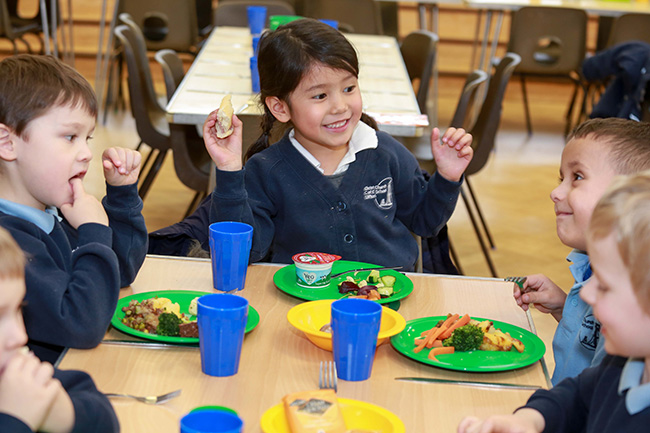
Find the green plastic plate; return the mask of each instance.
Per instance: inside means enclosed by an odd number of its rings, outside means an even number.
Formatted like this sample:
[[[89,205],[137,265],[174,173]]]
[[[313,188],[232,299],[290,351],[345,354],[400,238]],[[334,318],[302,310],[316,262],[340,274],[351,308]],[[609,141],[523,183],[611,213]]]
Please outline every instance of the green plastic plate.
[[[117,329],[125,333],[138,337],[151,340],[170,343],[187,344],[199,344],[199,338],[161,336],[147,333],[126,326],[121,321],[125,314],[121,309],[127,306],[131,300],[143,301],[143,300],[155,297],[162,297],[170,299],[174,303],[179,303],[181,313],[189,314],[188,309],[191,301],[198,296],[202,296],[211,293],[209,292],[173,290],[164,290],[160,291],[145,292],[124,297],[118,300],[116,310],[110,323]],[[254,329],[259,323],[260,317],[258,313],[253,307],[249,305],[248,317],[245,332],[247,333]]]
[[[520,353],[514,349],[508,352],[497,352],[476,350],[468,352],[457,352],[453,354],[437,355],[437,362],[427,358],[431,349],[426,348],[417,353],[413,351],[415,347],[414,338],[423,332],[432,328],[441,320],[446,319],[446,316],[434,316],[408,321],[404,330],[391,338],[391,344],[400,353],[419,362],[446,369],[473,372],[492,372],[512,370],[528,366],[541,359],[545,352],[545,345],[539,337],[531,332],[516,326],[502,322],[492,321],[496,328],[509,333],[514,338],[523,342],[525,346],[524,352]],[[486,319],[472,317],[473,319],[481,321]]]
[[[338,288],[338,284],[346,279],[347,276],[352,276],[355,280],[360,279],[366,279],[370,271],[363,271],[356,273],[348,273],[332,279],[329,286],[321,288],[302,288],[296,284],[296,274],[295,265],[290,265],[280,269],[274,274],[273,281],[278,288],[289,295],[308,301],[330,299],[338,299],[346,296],[339,293]],[[407,297],[413,290],[413,284],[411,280],[403,274],[394,270],[380,270],[380,276],[390,275],[396,278],[393,295],[389,297],[376,301],[382,304],[387,304]],[[333,263],[332,274],[334,274],[348,270],[362,268],[380,267],[381,266],[361,262],[347,261],[340,260]]]

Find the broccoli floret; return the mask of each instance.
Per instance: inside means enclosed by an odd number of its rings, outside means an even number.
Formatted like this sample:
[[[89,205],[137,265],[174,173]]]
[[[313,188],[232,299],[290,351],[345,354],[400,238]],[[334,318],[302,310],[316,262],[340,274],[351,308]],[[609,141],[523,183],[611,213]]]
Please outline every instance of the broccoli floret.
[[[162,336],[179,336],[180,334],[179,325],[183,322],[175,314],[171,313],[161,313],[158,319],[159,320],[158,325],[156,329],[156,334]]]
[[[443,341],[443,346],[453,346],[457,352],[463,352],[477,350],[480,346],[483,340],[483,331],[477,326],[469,324],[455,329],[451,336]]]

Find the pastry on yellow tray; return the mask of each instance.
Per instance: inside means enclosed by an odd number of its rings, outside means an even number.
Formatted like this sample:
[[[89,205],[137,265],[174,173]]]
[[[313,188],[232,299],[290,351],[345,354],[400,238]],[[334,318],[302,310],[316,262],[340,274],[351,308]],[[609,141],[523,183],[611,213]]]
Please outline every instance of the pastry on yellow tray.
[[[335,392],[329,388],[323,390],[298,392],[286,395],[283,399],[286,414],[291,433],[346,433],[346,428]]]

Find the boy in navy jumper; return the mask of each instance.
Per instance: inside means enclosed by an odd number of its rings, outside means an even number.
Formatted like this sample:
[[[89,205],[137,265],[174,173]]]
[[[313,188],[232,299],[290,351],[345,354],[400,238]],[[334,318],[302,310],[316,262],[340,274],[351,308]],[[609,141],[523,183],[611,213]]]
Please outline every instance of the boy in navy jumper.
[[[482,421],[472,417],[464,419],[459,426],[458,433],[521,432],[562,432],[609,433],[649,431],[650,417],[650,170],[639,174],[617,180],[598,203],[593,213],[587,234],[587,248],[595,274],[581,290],[580,295],[593,309],[594,314],[601,324],[601,332],[605,337],[605,349],[608,354],[600,365],[586,369],[576,377],[565,379],[552,389],[536,391],[525,406],[509,416],[494,416]]]
[[[30,340],[28,345],[40,359],[54,362],[64,347],[89,348],[96,346],[103,338],[117,303],[120,288],[132,282],[144,259],[147,247],[147,232],[141,210],[143,204],[136,191],[141,158],[139,153],[129,149],[111,148],[104,151],[102,161],[108,192],[102,203],[84,191],[82,182],[92,157],[88,144],[95,128],[97,109],[94,92],[86,80],[72,68],[49,56],[17,55],[0,61],[0,201],[0,225],[8,230],[27,254],[25,323]]]
[[[25,283],[24,278],[25,258],[24,254],[6,230],[0,228],[0,431],[8,433],[19,433],[37,431],[46,431],[52,433],[84,432],[110,433],[119,431],[118,421],[109,400],[97,390],[91,378],[85,373],[78,371],[64,371],[53,369],[51,364],[39,360],[35,355],[24,349],[27,339],[21,313],[22,301],[25,294]]]

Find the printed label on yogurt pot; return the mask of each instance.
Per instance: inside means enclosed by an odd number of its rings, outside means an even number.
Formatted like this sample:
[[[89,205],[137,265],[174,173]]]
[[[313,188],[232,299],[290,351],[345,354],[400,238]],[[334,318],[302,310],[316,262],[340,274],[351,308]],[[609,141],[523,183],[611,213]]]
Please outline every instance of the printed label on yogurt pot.
[[[315,252],[306,252],[294,255],[292,258],[296,263],[309,264],[327,264],[339,260],[341,256],[325,253]]]

